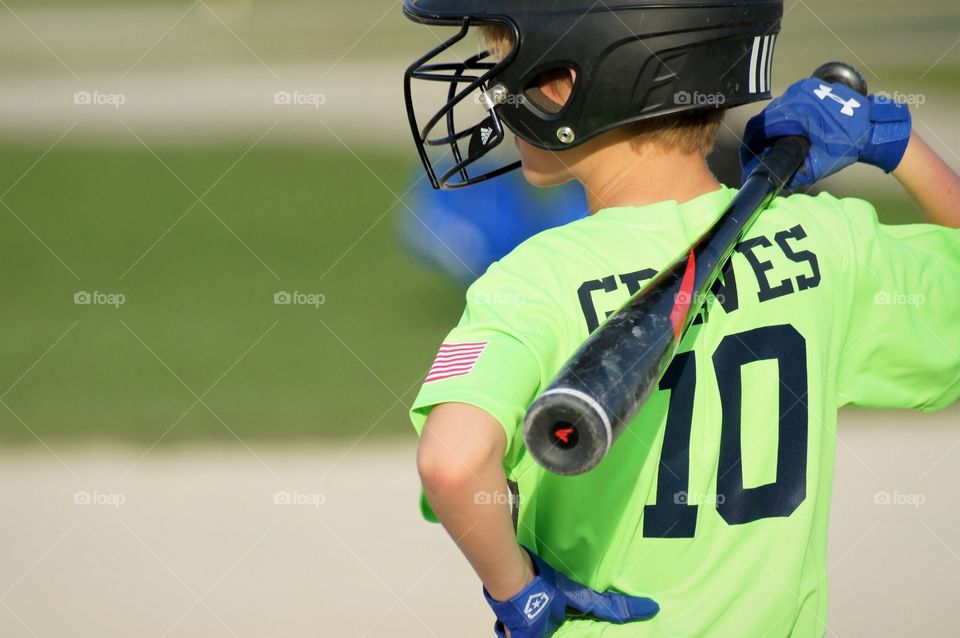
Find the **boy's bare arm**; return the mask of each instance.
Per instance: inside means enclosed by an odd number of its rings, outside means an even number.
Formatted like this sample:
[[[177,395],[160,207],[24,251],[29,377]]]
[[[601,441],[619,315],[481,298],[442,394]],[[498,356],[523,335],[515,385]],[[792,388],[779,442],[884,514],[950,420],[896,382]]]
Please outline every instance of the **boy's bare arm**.
[[[445,403],[437,406],[431,411],[420,440],[417,458],[418,469],[427,499],[443,526],[464,554],[493,598],[506,601],[527,586],[535,576],[530,558],[518,543],[513,526],[506,477],[502,466],[507,437],[498,422],[485,411],[470,405],[458,403]]]
[[[911,135],[906,151],[900,163],[893,173],[896,178],[917,203],[929,221],[941,225],[960,229],[960,178],[926,143],[915,130]]]

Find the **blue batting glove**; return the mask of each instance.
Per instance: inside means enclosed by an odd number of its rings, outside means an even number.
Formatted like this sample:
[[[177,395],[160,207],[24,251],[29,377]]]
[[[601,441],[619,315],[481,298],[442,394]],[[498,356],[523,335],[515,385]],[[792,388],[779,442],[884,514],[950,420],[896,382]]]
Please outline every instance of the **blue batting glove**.
[[[499,638],[506,638],[505,629],[509,629],[512,638],[550,638],[566,618],[568,608],[578,614],[589,614],[601,620],[618,624],[651,618],[659,612],[659,604],[648,598],[641,598],[613,592],[600,593],[575,582],[554,569],[530,550],[526,550],[533,561],[537,574],[536,578],[523,590],[507,601],[495,601],[484,588],[484,595],[498,619],[494,627],[496,634]]]
[[[763,152],[770,147],[775,138],[794,135],[805,136],[810,142],[810,150],[804,163],[788,186],[792,188],[809,185],[858,161],[879,167],[889,173],[897,167],[906,149],[911,130],[911,119],[908,107],[884,96],[862,96],[845,85],[825,82],[816,78],[802,80],[791,85],[784,94],[771,102],[764,111],[750,119],[746,127],[740,158],[745,179],[760,162]]]

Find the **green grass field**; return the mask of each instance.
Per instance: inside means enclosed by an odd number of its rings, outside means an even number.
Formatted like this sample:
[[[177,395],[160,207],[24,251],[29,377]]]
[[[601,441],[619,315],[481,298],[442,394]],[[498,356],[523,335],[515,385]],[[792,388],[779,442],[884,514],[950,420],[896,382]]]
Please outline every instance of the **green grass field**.
[[[16,416],[0,405],[0,438],[7,440],[49,439],[102,437],[151,442],[169,428],[210,385],[217,384],[204,399],[216,416],[199,404],[171,430],[168,440],[232,437],[221,421],[242,437],[355,436],[380,419],[376,433],[406,431],[404,410],[395,406],[397,395],[405,398],[429,363],[436,343],[460,312],[463,293],[407,261],[394,239],[397,213],[393,196],[352,157],[334,153],[260,149],[243,159],[205,199],[214,214],[199,204],[174,225],[195,200],[188,190],[146,151],[82,149],[54,149],[2,199],[14,213],[0,205],[0,395]],[[162,160],[200,195],[244,152],[239,147],[162,153]],[[0,152],[0,194],[42,154],[42,147],[8,148]],[[365,160],[395,192],[401,193],[413,167],[404,159],[366,155]],[[323,294],[326,302],[319,307],[274,305],[272,296],[280,290]],[[127,300],[120,308],[73,304],[76,291],[122,293]]]

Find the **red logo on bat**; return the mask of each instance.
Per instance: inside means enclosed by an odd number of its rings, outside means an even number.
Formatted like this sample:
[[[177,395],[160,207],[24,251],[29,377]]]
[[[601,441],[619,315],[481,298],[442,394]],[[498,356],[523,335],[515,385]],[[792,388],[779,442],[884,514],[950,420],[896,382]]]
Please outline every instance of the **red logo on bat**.
[[[689,254],[686,270],[685,270],[680,289],[676,296],[674,306],[669,317],[674,329],[674,335],[676,340],[680,339],[681,333],[688,315],[693,296],[693,288],[695,280],[696,266],[696,261],[692,249]]]

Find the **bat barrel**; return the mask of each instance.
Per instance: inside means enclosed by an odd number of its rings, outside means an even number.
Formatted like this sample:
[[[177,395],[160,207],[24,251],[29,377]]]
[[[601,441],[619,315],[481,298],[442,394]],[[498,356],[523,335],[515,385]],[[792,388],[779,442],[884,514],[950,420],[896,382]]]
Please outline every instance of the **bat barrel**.
[[[586,472],[599,463],[636,413],[638,408],[655,389],[661,375],[677,346],[680,331],[674,321],[686,323],[688,316],[670,318],[679,300],[683,301],[682,287],[685,281],[692,285],[694,270],[687,260],[680,260],[660,274],[650,286],[648,294],[634,298],[609,319],[603,327],[594,332],[528,409],[524,422],[524,441],[529,452],[544,467],[555,474],[570,475]],[[692,306],[688,298],[684,307],[688,309]]]

